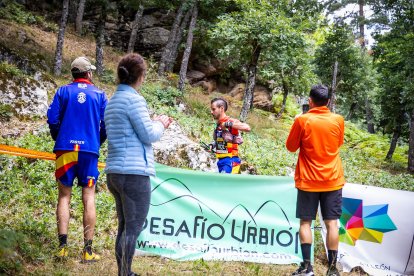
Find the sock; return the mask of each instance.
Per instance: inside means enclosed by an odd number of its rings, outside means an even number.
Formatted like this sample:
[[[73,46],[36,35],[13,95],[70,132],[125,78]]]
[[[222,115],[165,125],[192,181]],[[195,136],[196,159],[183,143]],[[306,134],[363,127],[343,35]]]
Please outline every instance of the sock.
[[[329,267],[334,266],[336,266],[337,258],[338,251],[336,250],[328,250],[328,261]]]
[[[309,265],[310,264],[311,254],[311,244],[306,243],[302,243],[304,244],[301,244],[301,249],[304,262]]]
[[[85,239],[84,242],[84,251],[86,251],[90,254],[92,254],[92,240]]]
[[[66,246],[67,244],[67,234],[58,234],[59,246],[60,247]]]

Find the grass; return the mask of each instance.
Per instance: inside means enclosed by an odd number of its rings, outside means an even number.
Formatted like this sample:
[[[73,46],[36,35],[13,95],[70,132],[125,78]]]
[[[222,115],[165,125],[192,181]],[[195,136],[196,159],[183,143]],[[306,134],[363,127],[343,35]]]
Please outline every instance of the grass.
[[[156,257],[143,256],[139,257],[135,257],[131,270],[138,272],[142,275],[253,275],[290,275],[297,267],[293,265],[280,265],[262,264],[242,262],[224,262],[202,261],[204,260],[180,262],[164,258]],[[81,264],[79,256],[71,256],[66,262],[58,262],[50,261],[47,266],[39,267],[32,267],[31,274],[38,275],[50,275],[52,270],[54,275],[100,275],[104,276],[108,275],[117,275],[117,270],[114,255],[109,251],[102,251],[103,260],[98,263],[86,264]],[[321,264],[317,264],[315,271],[316,275],[322,275],[326,273]],[[355,273],[346,275],[360,275]]]
[[[71,205],[71,219],[69,233],[71,255],[66,263],[55,262],[52,257],[57,245],[55,213],[57,190],[53,175],[53,162],[0,155],[0,206],[3,211],[0,214],[0,274],[21,275],[71,275],[75,274],[98,275],[116,275],[116,268],[113,250],[116,233],[116,217],[113,198],[107,190],[105,183],[105,174],[101,175],[98,185],[96,198],[97,212],[97,221],[94,247],[105,258],[97,264],[83,265],[79,263],[80,253],[82,246],[82,206],[79,189],[74,189]],[[410,191],[414,191],[414,178],[405,173],[407,150],[407,145],[397,147],[392,161],[384,161],[390,138],[379,134],[372,135],[361,130],[355,125],[347,122],[345,144],[341,153],[347,181],[352,182]],[[177,78],[173,73],[164,79],[159,79],[155,72],[156,64],[149,59],[147,80],[141,91],[153,111],[159,114],[165,113],[173,117],[194,141],[210,142],[214,125],[209,112],[209,104],[212,97],[223,96],[230,102],[229,115],[237,118],[242,104],[225,95],[218,93],[207,95],[199,88],[187,88],[183,94],[171,87],[176,87]],[[253,167],[257,174],[280,175],[292,175],[297,156],[286,151],[284,144],[297,109],[290,98],[290,105],[284,117],[276,121],[274,114],[254,109],[249,115],[248,122],[252,128],[252,132],[245,135],[240,151],[246,167]],[[179,275],[186,274],[205,275],[289,275],[296,266],[269,265],[239,262],[208,262],[201,260],[189,262],[180,262],[158,257],[137,257],[132,265],[136,271],[146,275]],[[56,40],[56,34],[38,26],[30,26],[12,21],[0,20],[0,30],[4,35],[0,37],[0,44],[35,63],[43,59],[47,67],[51,68]],[[70,25],[65,37],[63,75],[53,79],[58,86],[67,83],[70,79],[68,68],[71,61],[76,57],[82,55],[93,57],[95,45],[91,35],[82,38],[75,35]],[[53,143],[45,127],[33,134],[28,134],[16,139],[0,139],[0,143],[14,145],[36,150],[49,151],[53,148]],[[103,77],[95,80],[96,85],[111,95],[115,88],[114,73],[121,53],[106,46],[105,51],[106,72]],[[317,274],[324,274],[326,261],[320,235],[316,233],[315,267]],[[22,73],[12,66],[1,64],[2,70],[19,75]],[[0,115],[8,119],[9,113],[7,107],[0,107]],[[107,150],[105,143],[101,151],[100,161],[104,161]],[[18,42],[20,32],[25,32],[25,43]],[[186,110],[182,111],[176,104],[185,102]],[[49,97],[53,97],[53,91],[50,91]],[[43,117],[40,122],[46,123]],[[356,272],[350,275],[360,275]]]

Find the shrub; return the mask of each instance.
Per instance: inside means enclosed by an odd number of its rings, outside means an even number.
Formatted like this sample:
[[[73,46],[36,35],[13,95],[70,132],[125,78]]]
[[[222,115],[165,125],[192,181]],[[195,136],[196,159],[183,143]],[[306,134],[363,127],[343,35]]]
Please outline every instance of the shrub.
[[[25,73],[13,64],[10,64],[6,62],[1,62],[0,65],[0,73],[4,73],[9,76],[14,77],[24,77],[25,75]]]
[[[298,106],[293,98],[288,96],[286,102],[285,110],[283,116],[293,117],[301,112]],[[276,112],[277,113],[281,110],[283,101],[283,95],[279,93],[277,94],[276,94],[272,97],[272,101],[275,113]]]
[[[9,121],[13,115],[13,110],[11,106],[6,104],[0,104],[0,121]]]
[[[114,73],[113,70],[104,70],[103,74],[98,79],[104,83],[109,84],[114,84],[116,82],[116,78]]]
[[[183,93],[179,90],[173,87],[169,86],[165,87],[155,84],[151,84],[146,84],[142,86],[141,91],[147,100],[152,103],[155,107],[160,106],[173,106],[177,104],[179,100],[183,98]]]
[[[26,10],[24,6],[11,0],[6,0],[4,4],[5,6],[0,9],[0,18],[4,18],[4,19],[16,22],[20,24],[26,24],[30,25],[34,24],[42,28],[43,30],[51,32],[55,32],[58,30],[58,26],[56,24],[46,21],[44,17],[38,15],[34,15],[30,12]]]
[[[22,267],[22,260],[17,251],[18,245],[23,239],[23,235],[12,230],[0,229],[0,273],[3,273],[7,275],[17,274],[17,272],[21,271]]]

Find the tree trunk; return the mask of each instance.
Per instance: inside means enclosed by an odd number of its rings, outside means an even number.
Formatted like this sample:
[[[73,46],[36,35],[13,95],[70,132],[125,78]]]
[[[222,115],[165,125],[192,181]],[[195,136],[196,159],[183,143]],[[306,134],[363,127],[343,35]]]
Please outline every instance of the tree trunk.
[[[359,17],[358,22],[359,20],[360,37],[359,39],[362,50],[365,51],[365,36],[364,32],[365,24],[365,19],[364,10],[365,0],[358,0],[359,10]],[[367,129],[369,133],[375,133],[375,130],[373,120],[373,115],[371,107],[370,101],[367,95],[365,95],[365,109],[367,125]]]
[[[398,124],[395,128],[393,132],[393,137],[392,137],[389,150],[386,156],[386,160],[391,160],[397,144],[399,138],[401,133],[401,124]]]
[[[128,45],[128,47],[127,52],[130,53],[134,52],[135,42],[136,42],[137,32],[139,28],[141,19],[143,14],[144,8],[144,6],[143,5],[139,5],[139,7],[135,15],[135,18],[132,24],[130,39]]]
[[[331,89],[331,93],[329,105],[329,109],[334,113],[336,112],[336,83],[338,68],[338,61],[335,61],[333,71],[333,76]]]
[[[181,23],[176,36],[173,43],[169,57],[167,58],[165,70],[167,72],[172,72],[178,55],[178,49],[183,37],[184,30],[188,24],[191,14],[191,10],[192,9],[188,10],[184,18]]]
[[[356,108],[358,104],[357,102],[353,102],[350,107],[348,114],[346,118],[346,120],[350,120],[352,119]]]
[[[97,28],[96,33],[96,72],[98,76],[102,76],[104,69],[103,58],[104,54],[104,50],[105,38],[104,39],[105,31],[105,24],[107,13],[106,7],[102,5],[101,10],[101,14],[99,19]]]
[[[75,24],[76,20],[77,13],[78,7],[78,0],[74,0],[76,1],[69,1],[69,12],[67,20],[67,24],[71,24],[71,23]]]
[[[158,70],[158,75],[161,76],[165,73],[165,69],[166,63],[171,54],[172,45],[173,45],[177,32],[178,29],[183,16],[184,11],[186,7],[186,0],[182,0],[181,5],[178,10],[171,30],[169,36],[167,43],[163,50]]]
[[[192,9],[192,14],[188,32],[185,50],[184,52],[179,75],[178,89],[182,91],[184,90],[186,76],[189,58],[191,53],[193,38],[193,32],[195,28],[197,19],[198,11],[197,3],[195,3]]]
[[[414,110],[412,110],[410,125],[409,147],[408,156],[408,169],[409,173],[414,174]]]
[[[78,35],[82,35],[82,26],[83,18],[85,7],[86,0],[79,0],[79,4],[76,17],[75,24],[75,28],[76,32]]]
[[[69,4],[69,0],[63,0],[62,16],[61,18],[58,35],[57,40],[55,56],[54,65],[54,75],[58,76],[61,74],[62,62],[63,48],[65,31],[68,15]]]
[[[255,81],[256,77],[257,65],[261,50],[261,48],[256,41],[253,45],[253,49],[252,58],[250,63],[248,66],[246,86],[245,93],[243,97],[243,104],[240,115],[240,121],[244,122],[247,120],[247,116],[250,108],[251,108],[253,102],[254,94]]]
[[[289,91],[288,85],[285,79],[283,77],[282,81],[283,95],[283,99],[281,109],[276,116],[276,118],[281,118],[282,114],[283,115],[286,105],[287,98]]]
[[[366,114],[367,128],[368,132],[372,134],[376,132],[375,131],[373,120],[373,115],[369,100],[368,95],[365,95],[365,104]]]
[[[359,8],[359,20],[360,38],[360,44],[362,49],[365,49],[365,37],[364,32],[365,22],[364,9],[365,1],[363,0],[358,0]]]

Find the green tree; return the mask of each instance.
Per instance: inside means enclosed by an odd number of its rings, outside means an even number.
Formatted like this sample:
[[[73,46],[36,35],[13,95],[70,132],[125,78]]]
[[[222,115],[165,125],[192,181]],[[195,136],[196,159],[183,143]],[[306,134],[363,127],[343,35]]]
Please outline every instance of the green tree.
[[[265,0],[260,1],[246,0],[237,0],[233,2],[237,5],[234,10],[218,17],[218,21],[210,33],[210,37],[218,43],[218,56],[226,60],[233,69],[245,68],[246,78],[246,88],[243,99],[243,105],[240,117],[241,121],[245,121],[249,110],[252,106],[253,98],[253,93],[256,82],[256,76],[258,72],[258,68],[263,68],[262,72],[267,72],[268,74],[263,74],[262,78],[273,76],[277,73],[272,73],[270,68],[265,69],[265,65],[269,65],[281,54],[288,59],[296,54],[294,48],[299,45],[303,44],[305,30],[310,32],[314,29],[314,25],[318,23],[319,7],[316,1],[287,1]],[[273,63],[273,67],[280,70],[286,68],[282,65]],[[286,67],[287,70],[282,70],[284,76],[293,69]]]
[[[358,11],[347,12],[342,16],[341,20],[351,19],[350,26],[354,26],[353,29],[355,32],[355,37],[359,42],[362,50],[365,51],[366,47],[365,26],[370,23],[370,19],[365,16],[365,12],[366,6],[370,6],[374,0],[344,0],[340,1],[327,1],[327,9],[331,14],[337,11],[353,5],[353,6],[358,5]],[[363,100],[364,102],[362,106],[355,101],[352,103],[347,118],[352,118],[356,114],[361,117],[365,116],[366,120],[367,128],[368,132],[373,133],[375,132],[373,111],[374,107],[372,105],[373,98],[372,91],[367,91],[367,93],[363,94]],[[361,110],[365,108],[364,114],[359,115],[357,111]],[[368,64],[361,64],[366,65],[372,69],[372,66]],[[364,59],[364,53],[360,56]],[[374,71],[370,71],[375,74],[374,69]]]
[[[348,25],[341,20],[337,20],[331,27],[327,35],[325,40],[317,50],[315,60],[317,73],[323,83],[331,84],[334,77],[333,72],[333,67],[336,61],[338,63],[338,67],[336,79],[336,87],[329,88],[336,93],[332,97],[332,104],[338,103],[340,112],[347,115],[348,120],[353,118],[356,114],[360,117],[366,117],[366,102],[368,98],[371,102],[377,90],[377,74],[372,65],[372,60],[364,49],[362,49],[355,43],[353,35]]]
[[[409,131],[408,171],[414,174],[414,42],[414,2],[411,0],[380,0],[373,4],[376,25],[379,30],[386,28],[391,30],[383,34],[377,34],[375,37],[377,42],[374,48],[377,68],[381,74],[381,85],[383,88],[381,95],[382,119],[388,122],[392,127],[394,132],[388,157],[391,157],[394,145],[399,136],[399,132],[404,132],[404,126],[409,125]],[[407,118],[407,125],[403,122]]]

